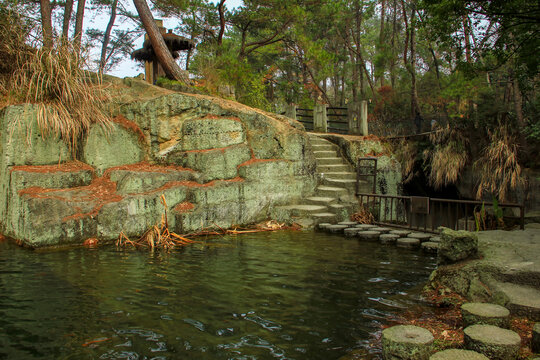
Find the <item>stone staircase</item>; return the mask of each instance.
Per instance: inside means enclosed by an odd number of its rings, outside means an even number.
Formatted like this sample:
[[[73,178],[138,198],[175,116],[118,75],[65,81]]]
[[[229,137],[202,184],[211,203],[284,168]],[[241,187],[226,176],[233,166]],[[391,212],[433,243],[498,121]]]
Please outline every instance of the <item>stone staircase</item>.
[[[288,218],[306,228],[310,228],[322,222],[333,223],[347,219],[356,209],[358,204],[355,196],[356,176],[354,169],[340,153],[337,145],[314,134],[309,132],[309,139],[316,159],[318,183],[314,193],[298,204],[277,207],[274,212],[277,220]],[[369,185],[362,181],[360,191],[369,191]]]

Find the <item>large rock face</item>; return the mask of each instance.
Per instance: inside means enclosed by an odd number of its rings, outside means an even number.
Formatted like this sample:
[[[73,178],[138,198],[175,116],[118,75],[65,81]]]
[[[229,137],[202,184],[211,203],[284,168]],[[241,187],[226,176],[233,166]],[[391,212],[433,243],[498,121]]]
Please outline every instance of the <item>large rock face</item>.
[[[122,232],[129,236],[139,235],[160,220],[166,209],[170,230],[178,232],[196,231],[211,226],[229,227],[235,224],[246,224],[266,219],[274,206],[296,201],[312,192],[316,184],[314,158],[306,134],[300,124],[288,118],[269,114],[229,101],[198,95],[188,95],[157,88],[132,80],[117,81],[112,87],[116,104],[110,110],[114,120],[111,129],[93,126],[81,143],[78,158],[73,158],[69,147],[55,137],[43,137],[37,126],[35,105],[22,105],[5,108],[0,113],[0,232],[33,247],[80,243],[91,237],[107,240],[114,239]]]

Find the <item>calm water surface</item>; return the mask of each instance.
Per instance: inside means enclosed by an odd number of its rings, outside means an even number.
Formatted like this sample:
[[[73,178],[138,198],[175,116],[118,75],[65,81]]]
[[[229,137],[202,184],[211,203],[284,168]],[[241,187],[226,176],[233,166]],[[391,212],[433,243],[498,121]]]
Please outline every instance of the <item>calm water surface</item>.
[[[419,291],[434,267],[435,259],[414,251],[383,246],[376,243],[363,243],[339,236],[308,232],[274,232],[213,239],[173,253],[147,253],[117,250],[113,247],[94,250],[82,248],[53,252],[32,252],[7,243],[0,244],[0,359],[337,359],[353,350],[364,351],[367,357],[377,357],[378,350],[368,345],[381,325],[405,308],[419,305]]]

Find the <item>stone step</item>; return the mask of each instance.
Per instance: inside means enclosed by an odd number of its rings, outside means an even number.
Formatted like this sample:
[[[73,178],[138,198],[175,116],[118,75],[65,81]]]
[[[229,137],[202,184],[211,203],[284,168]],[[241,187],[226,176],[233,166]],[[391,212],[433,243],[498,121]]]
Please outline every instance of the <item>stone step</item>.
[[[314,197],[309,197],[305,199],[305,202],[309,203],[307,204],[320,205],[329,205],[334,203],[338,200],[334,197],[322,197],[312,196]]]
[[[494,289],[494,294],[498,292],[507,303],[503,305],[513,314],[516,315],[525,316],[531,320],[536,321],[540,321],[540,290],[532,287],[510,283],[502,282],[495,282],[491,284]]]
[[[312,144],[312,150],[315,151],[335,151],[338,149],[336,145],[330,144]]]
[[[333,186],[338,187],[342,187],[347,189],[350,191],[354,191],[356,188],[356,179],[340,179],[330,178],[325,176],[322,181],[323,185]],[[360,183],[365,183],[365,181],[360,181]]]
[[[356,180],[356,173],[354,172],[343,171],[341,172],[324,172],[324,177],[326,178],[339,179],[343,179]]]
[[[324,212],[323,213],[319,213],[311,214],[311,216],[315,221],[317,223],[326,222],[330,222],[332,223],[336,221],[336,215],[332,213]]]
[[[316,169],[318,173],[323,173],[325,174],[329,172],[352,172],[352,169],[350,165],[345,163],[340,163],[342,164],[318,164]]]
[[[340,157],[327,157],[325,158],[316,158],[316,164],[319,165],[334,165],[343,164],[344,162],[342,158]]]
[[[313,215],[314,213],[318,213],[325,212],[328,210],[326,206],[321,205],[301,204],[296,205],[290,205],[279,207],[282,209],[288,211],[291,216],[302,217]]]
[[[339,156],[336,150],[330,150],[318,151],[318,150],[313,152],[316,159],[327,158],[334,158],[332,157],[338,158]]]
[[[316,196],[323,197],[332,197],[337,198],[342,195],[346,195],[348,192],[348,190],[344,188],[327,186],[318,186],[315,191]]]

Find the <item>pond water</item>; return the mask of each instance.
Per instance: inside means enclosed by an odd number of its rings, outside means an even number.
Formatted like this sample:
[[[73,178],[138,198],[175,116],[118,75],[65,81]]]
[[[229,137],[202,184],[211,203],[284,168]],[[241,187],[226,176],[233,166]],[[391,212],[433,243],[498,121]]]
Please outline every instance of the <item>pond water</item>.
[[[353,350],[364,351],[367,358],[377,358],[380,351],[372,346],[373,336],[387,320],[409,307],[420,306],[419,292],[435,265],[435,259],[418,252],[321,233],[280,231],[209,239],[179,251],[168,253],[150,253],[118,250],[113,247],[103,247],[95,250],[83,248],[59,251],[35,252],[19,248],[9,243],[0,243],[0,359],[337,359]]]

